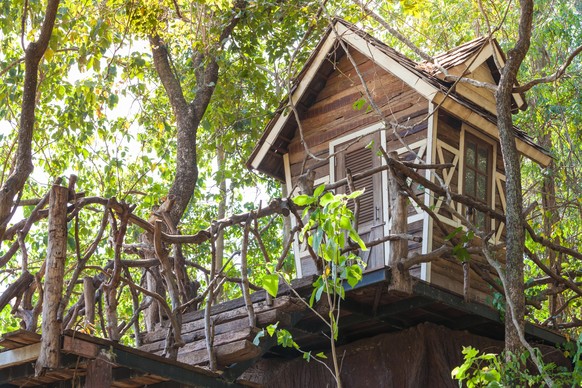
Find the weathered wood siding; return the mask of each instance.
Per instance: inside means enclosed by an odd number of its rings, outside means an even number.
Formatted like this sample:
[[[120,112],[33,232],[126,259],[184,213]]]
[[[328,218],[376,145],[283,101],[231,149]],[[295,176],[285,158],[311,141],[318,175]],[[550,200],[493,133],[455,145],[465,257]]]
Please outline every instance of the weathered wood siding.
[[[260,354],[260,349],[251,344],[259,329],[248,326],[248,319],[247,310],[240,299],[220,304],[212,308],[211,314],[212,318],[214,335],[213,344],[218,364],[223,366],[253,358]],[[177,360],[192,365],[199,365],[208,363],[208,355],[204,325],[204,309],[183,314],[182,321],[182,338],[187,344],[178,351]],[[264,327],[278,322],[282,325],[290,325],[290,314],[305,310],[305,306],[294,299],[286,296],[278,297],[272,304],[262,301],[254,303],[257,327]],[[169,323],[166,319],[155,331],[142,334],[143,345],[138,349],[151,353],[162,355],[165,349]]]
[[[457,93],[458,93],[492,113],[496,114],[496,101],[493,92],[488,89],[461,82],[462,83],[457,84],[456,89]],[[494,85],[498,84],[493,78],[486,62],[477,67],[472,73],[467,75],[467,77],[482,82]]]
[[[324,87],[317,96],[314,103],[306,111],[301,122],[305,144],[301,143],[301,137],[297,128],[289,147],[289,167],[291,178],[290,188],[294,188],[297,177],[309,169],[315,170],[316,185],[329,182],[331,176],[344,177],[346,172],[338,171],[338,160],[329,160],[330,142],[339,144],[334,150],[343,149],[349,142],[341,144],[341,139],[380,122],[382,118],[371,107],[367,101],[361,109],[354,109],[354,103],[366,96],[358,75],[349,58],[345,55],[339,61],[335,70],[330,74]],[[385,71],[357,51],[353,50],[350,53],[373,98],[386,120],[404,126],[395,131],[391,129],[387,130],[381,135],[377,132],[377,142],[382,138],[386,140],[382,144],[388,152],[398,150],[404,160],[425,159],[426,147],[428,101],[392,74]],[[422,220],[418,210],[411,206],[409,210],[409,230],[416,235],[422,236]],[[363,253],[369,263],[368,270],[384,265],[384,254],[381,247],[376,247],[374,257],[369,253]],[[301,253],[302,276],[315,273],[315,267],[311,258]],[[375,230],[380,232],[367,235],[368,240],[381,237],[385,233],[384,227],[376,225]],[[368,191],[385,189],[385,183],[380,179],[382,174],[377,174],[374,185],[381,181],[381,187],[367,188]],[[385,202],[376,203],[382,213],[381,224],[386,223]],[[412,242],[409,247],[411,252],[419,251],[423,245]],[[363,144],[353,144],[346,150],[346,154],[354,151]],[[380,165],[382,161],[380,156],[373,154],[371,158],[377,158],[372,165]],[[318,160],[309,156],[304,149],[306,144],[311,154],[326,160]],[[374,202],[386,194],[382,193],[375,193]],[[420,271],[415,267],[412,272],[418,277]],[[417,188],[419,197],[423,195],[422,188]],[[335,162],[334,172],[330,171],[330,165]]]

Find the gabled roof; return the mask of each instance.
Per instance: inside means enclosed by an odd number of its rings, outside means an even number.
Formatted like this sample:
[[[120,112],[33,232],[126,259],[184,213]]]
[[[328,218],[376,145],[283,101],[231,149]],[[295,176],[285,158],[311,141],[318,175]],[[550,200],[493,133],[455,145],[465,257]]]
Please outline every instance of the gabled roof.
[[[433,57],[435,63],[425,62],[418,63],[417,67],[442,80],[445,79],[445,75],[439,70],[439,66],[447,71],[451,75],[462,76],[476,79],[471,75],[477,68],[483,65],[486,66],[496,84],[500,81],[500,72],[498,66],[504,66],[506,58],[501,48],[495,39],[489,39],[485,37],[480,37]],[[517,109],[524,110],[527,108],[525,97],[522,93],[513,93],[514,97],[512,109],[515,113]]]
[[[336,19],[333,27],[328,28],[320,42],[293,83],[290,97],[299,112],[307,110],[324,86],[336,63],[345,53],[341,46],[341,42],[360,52],[385,70],[395,75],[428,100],[438,104],[493,136],[498,137],[496,115],[467,98],[452,88],[454,82],[447,82],[436,66],[425,63],[417,63],[354,25],[343,20]],[[282,102],[274,117],[270,121],[247,163],[248,167],[262,172],[284,181],[282,155],[288,152],[288,147],[295,134],[296,124],[294,114],[291,109],[286,109],[289,105],[289,96]],[[458,75],[471,72],[479,66],[487,66],[494,80],[498,82],[499,73],[496,63],[503,65],[505,58],[496,41],[479,38],[434,57],[439,64],[453,75]],[[548,165],[551,160],[550,154],[523,131],[514,127],[518,150],[542,165]],[[514,93],[514,108],[525,108],[525,102],[522,95]]]

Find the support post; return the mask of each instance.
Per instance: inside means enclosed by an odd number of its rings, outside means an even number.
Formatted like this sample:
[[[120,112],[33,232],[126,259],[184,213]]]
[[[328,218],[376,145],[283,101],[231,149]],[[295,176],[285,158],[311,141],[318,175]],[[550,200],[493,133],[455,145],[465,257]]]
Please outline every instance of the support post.
[[[85,308],[85,324],[91,328],[95,323],[95,287],[93,282],[93,278],[88,276],[83,279],[84,294]],[[91,330],[92,333],[92,327]]]
[[[42,333],[40,354],[35,366],[35,372],[37,376],[42,375],[48,369],[53,369],[59,367],[61,345],[60,341],[61,329],[61,322],[57,319],[57,315],[61,301],[63,290],[64,266],[65,268],[67,241],[67,217],[68,187],[54,185],[51,190],[49,205],[48,230],[48,242],[42,313]]]

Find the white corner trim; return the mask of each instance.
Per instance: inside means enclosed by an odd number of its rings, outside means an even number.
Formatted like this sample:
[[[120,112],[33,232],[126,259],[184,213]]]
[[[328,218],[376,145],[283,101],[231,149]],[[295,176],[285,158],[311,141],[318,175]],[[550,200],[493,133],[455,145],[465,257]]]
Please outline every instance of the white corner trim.
[[[287,189],[288,197],[291,198],[292,194],[293,187],[290,166],[289,158],[289,154],[284,154],[283,157],[284,168],[286,185]],[[297,239],[293,239],[293,250],[295,262],[296,278],[302,278],[302,273],[300,252],[300,248]],[[297,225],[295,218],[291,216],[291,227],[295,228]]]

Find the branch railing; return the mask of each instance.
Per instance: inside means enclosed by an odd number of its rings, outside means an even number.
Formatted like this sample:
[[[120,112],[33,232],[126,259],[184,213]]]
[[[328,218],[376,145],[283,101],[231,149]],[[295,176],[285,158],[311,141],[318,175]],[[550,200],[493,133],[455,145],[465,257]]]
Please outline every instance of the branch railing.
[[[256,246],[254,255],[277,271],[281,270],[302,225],[300,210],[289,198],[275,198],[266,207],[214,221],[209,227],[190,235],[182,235],[169,226],[166,215],[171,211],[171,197],[147,221],[133,213],[135,207],[112,198],[76,196],[74,184],[60,190],[66,193],[64,209],[67,221],[79,222],[83,212],[100,205],[103,215],[92,240],[83,253],[77,226],[73,233],[68,233],[66,223],[61,226],[60,239],[74,238],[75,253],[68,255],[66,271],[56,277],[65,283],[59,287],[48,287],[50,262],[43,262],[35,274],[31,270],[25,242],[34,225],[47,218],[52,209],[46,207],[52,197],[48,194],[41,199],[22,201],[26,205],[34,207],[30,215],[7,228],[2,241],[7,248],[0,261],[3,266],[21,260],[20,276],[0,295],[0,308],[12,301],[12,313],[21,318],[23,329],[37,330],[39,313],[46,307],[44,300],[57,300],[59,329],[83,326],[87,331],[95,333],[96,321],[101,322],[101,335],[116,341],[133,329],[137,346],[143,328],[139,316],[156,306],[153,330],[162,318],[170,321],[166,339],[165,355],[176,358],[177,350],[185,344],[181,337],[181,315],[205,303],[208,311],[205,321],[210,361],[215,359],[212,354],[213,321],[210,317],[210,308],[214,301],[213,291],[226,282],[239,284],[249,312],[249,323],[255,322],[250,291],[260,289],[248,276],[249,249],[253,242]],[[410,283],[409,272],[412,266],[441,259],[457,264],[462,268],[465,297],[469,299],[471,273],[489,283],[496,292],[504,291],[490,273],[496,272],[485,262],[464,261],[455,256],[455,248],[464,243],[468,255],[481,255],[485,245],[489,252],[502,250],[503,246],[494,246],[489,240],[490,234],[479,230],[447,203],[447,199],[475,209],[500,222],[506,222],[503,214],[468,196],[457,193],[416,173],[415,169],[432,169],[436,172],[452,166],[446,164],[422,165],[399,160],[396,154],[383,152],[384,165],[356,174],[347,174],[347,178],[325,185],[326,192],[384,171],[389,172],[391,234],[368,242],[369,246],[387,243],[391,246],[390,264],[393,270],[393,286],[405,291]],[[475,231],[475,238],[463,242],[458,236],[452,235],[440,246],[427,253],[407,252],[408,241],[421,241],[420,237],[409,234],[407,228],[407,201],[413,202],[433,219],[434,227],[447,236],[451,228],[444,224],[433,210],[415,195],[412,184],[421,184],[429,195],[445,198],[444,207],[460,220],[467,231]],[[242,226],[243,234],[240,258],[243,271],[240,277],[227,273],[226,264],[216,274],[211,259],[208,268],[186,256],[178,263],[171,253],[172,246],[186,247],[190,245],[213,244],[218,232],[234,226]],[[573,301],[582,297],[582,290],[576,278],[566,277],[545,265],[535,253],[527,250],[530,259],[550,281],[540,281],[537,287],[549,287],[553,282],[560,285],[530,300],[532,306],[541,307],[543,297],[561,292],[563,303],[556,311],[565,312]],[[270,218],[266,225],[273,227],[272,217],[294,217],[297,225],[285,239],[280,256],[276,257],[264,246],[259,220]],[[582,259],[582,254],[573,248],[560,245],[535,232],[532,226],[524,221],[524,227],[535,243],[575,259]],[[133,314],[125,321],[119,322],[119,301],[125,289],[129,291]],[[567,328],[582,326],[578,317],[574,315],[570,321],[549,319],[542,323],[548,326]],[[142,235],[139,241],[131,241],[127,230],[130,225],[136,227]],[[106,244],[111,247],[112,256],[102,264],[103,248]],[[207,278],[206,290],[199,290],[198,279]],[[177,274],[179,269],[189,265],[190,271]],[[312,260],[320,260],[312,251]],[[141,259],[127,259],[135,254]],[[42,366],[49,368],[53,361]],[[346,246],[345,250],[358,249]],[[139,279],[133,278],[139,272]]]

